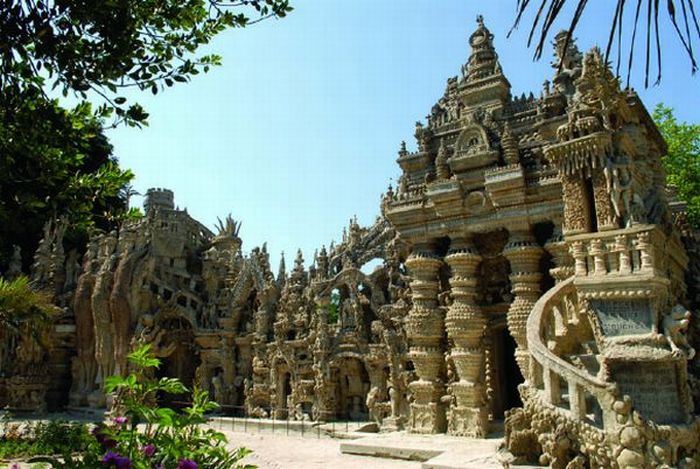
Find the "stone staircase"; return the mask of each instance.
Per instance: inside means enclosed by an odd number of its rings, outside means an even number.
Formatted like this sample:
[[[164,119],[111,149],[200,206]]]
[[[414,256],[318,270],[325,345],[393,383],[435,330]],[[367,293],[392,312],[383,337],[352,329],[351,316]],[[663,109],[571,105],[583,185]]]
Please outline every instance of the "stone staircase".
[[[534,446],[541,448],[540,463],[563,469],[573,461],[586,467],[646,467],[650,465],[674,465],[682,462],[684,454],[694,454],[700,443],[700,423],[692,418],[686,381],[686,356],[669,349],[670,339],[658,331],[676,298],[678,260],[664,255],[666,244],[674,242],[654,227],[648,226],[567,238],[575,261],[575,274],[558,283],[536,302],[527,321],[527,343],[530,361],[525,384],[521,388],[525,408],[513,412],[506,422],[507,446],[524,454]]]

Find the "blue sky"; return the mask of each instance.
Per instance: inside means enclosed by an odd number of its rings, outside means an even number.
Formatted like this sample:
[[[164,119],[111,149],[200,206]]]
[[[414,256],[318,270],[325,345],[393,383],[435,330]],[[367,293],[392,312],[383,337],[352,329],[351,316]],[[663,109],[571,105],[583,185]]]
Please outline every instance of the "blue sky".
[[[175,191],[176,203],[209,227],[229,213],[243,222],[241,231],[244,252],[267,241],[274,264],[284,250],[289,266],[298,246],[302,248],[308,264],[316,248],[340,238],[342,229],[355,214],[362,224],[370,224],[379,213],[379,196],[400,172],[395,160],[401,139],[414,149],[414,122],[424,117],[443,92],[447,78],[457,74],[469,55],[468,36],[476,27],[475,18],[480,12],[493,34],[503,68],[515,94],[532,91],[539,94],[543,80],[552,76],[550,47],[541,61],[532,62],[533,51],[525,46],[531,15],[509,39],[505,38],[515,16],[515,0],[476,1],[472,0],[293,0],[294,11],[285,19],[263,22],[248,29],[229,31],[216,38],[206,51],[222,54],[224,65],[154,97],[148,92],[133,96],[150,112],[150,127],[142,129],[119,128],[108,133],[121,164],[136,173],[135,188],[144,194],[148,187],[166,187]],[[631,82],[650,109],[660,100],[674,108],[679,119],[699,122],[698,78],[691,75],[689,64],[664,17],[664,74],[661,86],[644,90],[641,54]],[[612,2],[593,2],[577,33],[579,47],[584,51],[607,40]]]

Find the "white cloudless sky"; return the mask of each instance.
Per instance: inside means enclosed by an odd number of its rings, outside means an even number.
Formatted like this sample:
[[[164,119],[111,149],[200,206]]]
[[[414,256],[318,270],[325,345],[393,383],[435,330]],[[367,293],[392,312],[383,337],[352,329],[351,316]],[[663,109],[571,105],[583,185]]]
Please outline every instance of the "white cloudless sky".
[[[280,251],[285,251],[288,268],[300,247],[309,263],[316,248],[338,238],[351,217],[357,215],[361,224],[371,224],[379,212],[379,196],[401,172],[395,161],[401,139],[414,149],[414,122],[423,119],[444,91],[447,78],[458,74],[469,55],[468,37],[476,26],[476,14],[483,14],[487,27],[492,31],[502,67],[511,84],[513,94],[540,93],[542,82],[553,77],[551,46],[541,60],[534,63],[526,42],[533,10],[510,39],[505,37],[515,17],[515,0],[478,1],[474,0],[291,0],[295,9],[286,19],[267,21],[246,29],[228,31],[215,39],[205,51],[223,56],[223,65],[154,97],[147,92],[127,96],[145,106],[150,115],[150,126],[143,129],[119,128],[108,133],[121,165],[136,172],[135,188],[143,194],[150,187],[165,187],[174,190],[176,204],[209,227],[229,213],[243,222],[241,232],[244,252],[267,241],[275,270]],[[661,86],[643,89],[643,42],[638,43],[632,83],[651,112],[658,101],[675,108],[679,120],[700,122],[698,84],[666,18],[662,15],[663,51],[663,78]],[[605,46],[614,2],[593,2],[576,33],[578,47],[584,51],[597,44]],[[560,23],[554,32],[567,25]]]

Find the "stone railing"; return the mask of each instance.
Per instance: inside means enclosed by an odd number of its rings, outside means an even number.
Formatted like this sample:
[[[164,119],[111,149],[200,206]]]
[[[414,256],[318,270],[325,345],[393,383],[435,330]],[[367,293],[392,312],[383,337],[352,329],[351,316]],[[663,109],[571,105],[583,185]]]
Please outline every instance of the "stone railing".
[[[585,277],[609,275],[625,276],[635,274],[663,274],[666,269],[668,259],[664,247],[667,239],[657,227],[646,225],[641,225],[638,227],[572,236],[568,238],[570,245],[570,250],[575,262],[575,274],[579,277]]]
[[[553,287],[537,301],[527,322],[527,337],[529,350],[531,357],[531,387],[539,390],[540,401],[557,409],[567,417],[583,420],[593,413],[586,407],[590,402],[589,396],[595,399],[603,414],[601,424],[614,423],[614,416],[612,412],[612,405],[615,400],[615,385],[602,380],[583,369],[575,366],[552,352],[548,347],[544,335],[550,328],[550,321],[556,321],[556,316],[573,307],[578,310],[578,301],[576,289],[574,285],[574,277],[570,277]],[[561,389],[565,385],[567,389]]]

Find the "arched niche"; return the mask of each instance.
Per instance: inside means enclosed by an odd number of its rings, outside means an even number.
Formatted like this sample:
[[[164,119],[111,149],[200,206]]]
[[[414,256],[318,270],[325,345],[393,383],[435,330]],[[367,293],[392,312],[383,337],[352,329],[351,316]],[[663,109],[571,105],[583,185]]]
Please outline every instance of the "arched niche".
[[[463,153],[475,153],[490,151],[490,143],[485,129],[481,125],[473,124],[464,128],[458,137],[455,143],[454,148],[456,154]]]
[[[453,173],[458,174],[465,171],[495,164],[498,160],[499,152],[491,147],[490,141],[486,130],[483,126],[476,124],[471,124],[462,130],[455,143],[453,156],[449,158],[448,162]]]

